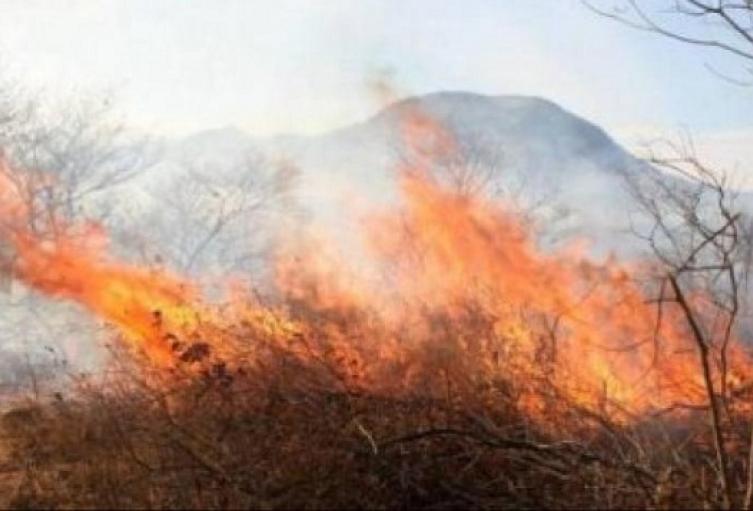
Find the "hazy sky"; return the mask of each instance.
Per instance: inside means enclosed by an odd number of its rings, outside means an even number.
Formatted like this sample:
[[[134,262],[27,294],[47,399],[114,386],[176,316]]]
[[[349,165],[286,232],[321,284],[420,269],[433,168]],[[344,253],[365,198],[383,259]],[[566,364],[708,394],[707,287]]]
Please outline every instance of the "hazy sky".
[[[448,89],[475,91],[492,94],[514,93],[545,96],[599,124],[619,138],[656,129],[675,130],[685,125],[704,137],[740,150],[739,140],[747,140],[753,112],[753,90],[726,84],[704,69],[704,62],[732,66],[717,55],[621,27],[588,11],[575,0],[0,0],[0,50],[12,74],[51,93],[112,89],[120,107],[134,125],[158,133],[177,134],[233,124],[255,134],[319,132],[362,119],[380,106],[369,84],[379,77],[389,75],[400,92],[417,93]]]

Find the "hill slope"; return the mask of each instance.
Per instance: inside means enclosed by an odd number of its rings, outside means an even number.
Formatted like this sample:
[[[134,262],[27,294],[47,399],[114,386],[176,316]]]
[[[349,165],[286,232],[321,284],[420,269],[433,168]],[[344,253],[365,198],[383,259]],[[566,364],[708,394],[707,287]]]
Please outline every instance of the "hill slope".
[[[406,156],[401,139],[400,125],[406,114],[417,109],[443,125],[461,146],[474,152],[475,163],[498,169],[502,200],[514,200],[529,208],[535,207],[546,228],[561,234],[584,236],[594,241],[594,251],[601,253],[608,251],[629,252],[634,241],[626,232],[631,200],[625,189],[624,174],[645,171],[647,166],[634,158],[610,138],[601,128],[545,99],[525,96],[487,96],[463,92],[440,92],[396,102],[365,121],[318,136],[282,136],[264,139],[247,136],[237,129],[227,128],[198,133],[169,143],[165,154],[168,161],[190,160],[195,165],[227,167],[253,153],[262,153],[268,161],[285,160],[294,164],[301,172],[296,198],[312,218],[331,223],[346,222],[345,229],[350,228],[349,219],[364,204],[390,203],[395,197],[395,168]]]

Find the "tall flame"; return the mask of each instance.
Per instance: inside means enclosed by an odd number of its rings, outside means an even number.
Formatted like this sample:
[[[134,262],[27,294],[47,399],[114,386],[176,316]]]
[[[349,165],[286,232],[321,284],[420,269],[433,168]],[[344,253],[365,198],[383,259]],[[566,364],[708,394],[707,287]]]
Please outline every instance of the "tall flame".
[[[359,359],[371,386],[406,384],[412,389],[447,371],[474,384],[512,381],[519,386],[520,397],[532,413],[552,405],[540,397],[547,389],[556,393],[560,402],[611,415],[632,416],[681,404],[700,404],[705,396],[697,349],[679,309],[666,303],[660,313],[638,278],[649,265],[620,263],[612,259],[600,265],[569,249],[547,254],[538,250],[520,216],[500,203],[449,189],[431,170],[434,163],[453,156],[457,146],[449,130],[417,107],[409,107],[401,126],[407,153],[413,155],[397,171],[403,208],[372,216],[365,223],[366,246],[377,275],[367,275],[341,258],[323,259],[323,255],[306,249],[295,255],[295,263],[281,261],[278,286],[322,315],[368,310],[377,316],[382,331],[369,330],[365,341],[360,327],[347,332],[338,348]],[[734,384],[751,377],[748,357],[736,345],[730,349],[731,368],[726,377]],[[396,382],[387,369],[398,365],[420,381],[407,381],[405,376]],[[375,355],[372,343],[380,344]]]

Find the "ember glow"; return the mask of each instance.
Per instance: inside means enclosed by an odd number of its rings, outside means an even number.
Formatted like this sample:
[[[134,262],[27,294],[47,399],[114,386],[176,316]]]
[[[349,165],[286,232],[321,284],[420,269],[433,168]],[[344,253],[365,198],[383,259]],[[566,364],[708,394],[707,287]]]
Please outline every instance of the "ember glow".
[[[656,306],[637,280],[647,271],[642,265],[592,261],[576,251],[544,252],[538,250],[519,214],[496,201],[455,191],[431,172],[433,161],[453,155],[453,139],[443,127],[421,112],[409,112],[404,121],[402,134],[406,147],[417,156],[395,171],[400,193],[400,206],[389,211],[374,211],[362,224],[362,242],[370,264],[354,264],[324,241],[287,240],[274,263],[277,303],[273,309],[235,293],[223,304],[208,304],[197,285],[178,275],[115,261],[108,253],[107,234],[97,225],[61,226],[54,238],[40,236],[23,223],[25,209],[21,194],[0,173],[0,240],[14,249],[15,263],[4,269],[27,286],[53,298],[75,301],[116,329],[119,336],[158,367],[173,367],[187,347],[201,341],[213,355],[230,364],[253,361],[259,336],[302,359],[328,365],[344,386],[377,393],[443,394],[451,380],[456,393],[506,389],[533,418],[572,406],[624,420],[677,404],[702,404],[705,396],[696,351],[676,306],[666,304],[659,324]],[[749,380],[748,358],[739,350],[732,348],[729,377],[732,384]]]

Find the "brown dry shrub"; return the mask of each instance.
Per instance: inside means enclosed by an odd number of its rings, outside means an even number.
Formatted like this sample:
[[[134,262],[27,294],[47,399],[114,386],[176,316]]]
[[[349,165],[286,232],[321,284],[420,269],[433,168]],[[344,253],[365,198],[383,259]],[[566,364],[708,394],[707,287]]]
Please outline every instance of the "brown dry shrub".
[[[532,420],[517,401],[516,382],[502,380],[481,385],[472,379],[454,380],[445,373],[425,376],[437,392],[375,393],[347,384],[322,358],[308,359],[274,347],[253,364],[225,365],[203,348],[194,350],[173,371],[155,370],[134,356],[117,352],[112,369],[99,379],[77,378],[65,397],[21,404],[1,418],[0,425],[17,478],[7,505],[17,508],[594,508],[696,507],[720,503],[704,411],[620,424],[562,401],[553,388],[545,401],[552,404],[549,415]],[[741,426],[729,441],[743,446],[748,429]],[[734,457],[735,473],[744,473],[744,450]],[[738,494],[744,490],[743,477],[734,479]]]

